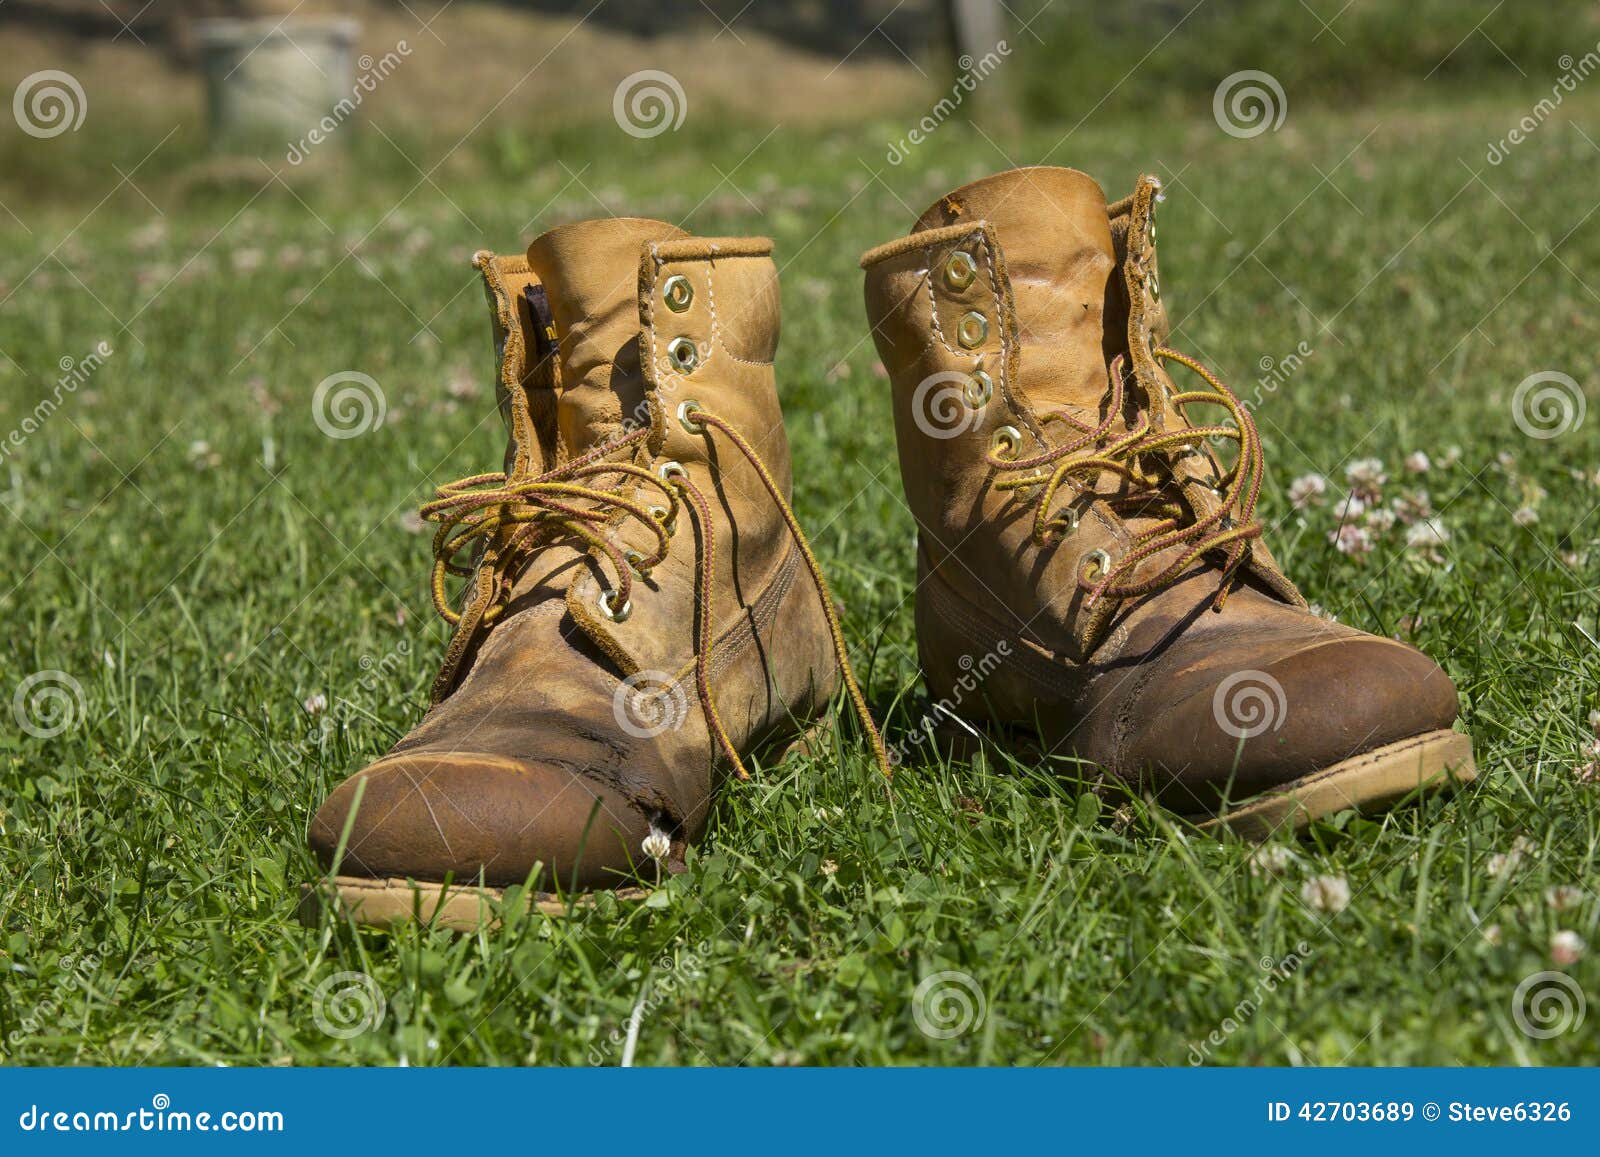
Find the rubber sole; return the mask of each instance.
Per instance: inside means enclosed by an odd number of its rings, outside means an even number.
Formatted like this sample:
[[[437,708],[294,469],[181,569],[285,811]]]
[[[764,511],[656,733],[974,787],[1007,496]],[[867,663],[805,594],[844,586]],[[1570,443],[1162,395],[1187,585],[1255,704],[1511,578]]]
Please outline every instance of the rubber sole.
[[[460,932],[474,932],[500,924],[506,911],[506,889],[417,881],[394,877],[384,878],[337,876],[330,882],[302,885],[298,914],[301,924],[316,927],[325,907],[332,905],[339,913],[366,927],[387,928],[413,923]],[[561,917],[570,911],[592,907],[605,895],[625,903],[643,900],[650,892],[645,887],[628,887],[562,896],[547,892],[523,893],[522,910],[536,909],[548,916]],[[793,753],[816,755],[825,750],[831,738],[834,720],[831,714],[814,721],[798,734],[791,733],[762,745],[760,758],[775,764]]]
[[[1415,793],[1472,782],[1477,776],[1469,735],[1440,729],[1380,747],[1308,774],[1273,791],[1238,802],[1219,813],[1192,814],[1181,817],[1205,833],[1263,842],[1277,835],[1291,833],[1344,810],[1381,811]],[[988,729],[944,725],[937,730],[949,753],[959,758],[970,758],[985,746],[997,747],[1024,761],[1039,762],[1047,757],[1036,736],[1026,732],[996,733]]]
[[[1247,800],[1219,815],[1187,817],[1203,831],[1216,835],[1231,835],[1258,842],[1302,828],[1315,821],[1352,808],[1363,811],[1379,811],[1415,793],[1472,782],[1477,775],[1469,736],[1448,729],[1427,733],[1365,752],[1290,782],[1275,791]]]
[[[381,929],[411,924],[469,933],[498,926],[507,914],[506,890],[397,879],[338,876],[328,883],[302,885],[298,916],[301,922],[314,927],[327,906],[362,925]],[[523,893],[520,910],[536,909],[548,916],[561,917],[573,910],[591,907],[605,894],[624,902],[639,901],[649,894],[643,887],[631,887],[602,892],[580,893],[561,897],[548,892]]]

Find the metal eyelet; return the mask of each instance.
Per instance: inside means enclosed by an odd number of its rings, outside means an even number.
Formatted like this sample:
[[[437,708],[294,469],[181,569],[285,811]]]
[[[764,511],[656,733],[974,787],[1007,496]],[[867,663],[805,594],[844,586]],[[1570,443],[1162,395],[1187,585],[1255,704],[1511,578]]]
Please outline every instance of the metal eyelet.
[[[1148,274],[1148,284],[1152,300],[1159,302],[1160,298],[1160,288],[1158,276],[1153,267]]]
[[[624,552],[624,558],[635,574],[642,578],[648,577],[648,569],[639,565],[644,561],[645,557],[640,551],[630,549]]]
[[[619,592],[615,590],[604,590],[599,597],[598,604],[601,612],[608,620],[619,623],[624,622],[631,614],[631,600],[623,602],[620,608],[615,608],[615,602]]]
[[[1112,563],[1111,557],[1106,551],[1097,549],[1086,554],[1081,561],[1080,569],[1092,567],[1094,571],[1088,577],[1093,578],[1102,576],[1109,571]]]
[[[974,370],[963,388],[963,398],[971,409],[979,409],[988,403],[992,396],[993,390],[992,378],[984,370]]]
[[[674,368],[681,374],[691,373],[699,364],[699,354],[694,342],[684,336],[673,340],[668,347],[668,356]]]
[[[690,415],[703,409],[701,405],[696,399],[686,399],[678,406],[677,417],[680,424],[685,431],[692,435],[698,435],[705,432],[705,426],[691,421]]]
[[[1003,426],[996,430],[991,438],[990,445],[991,453],[996,457],[1003,458],[1012,457],[1022,444],[1022,434],[1018,429],[1012,426]]]
[[[1077,509],[1069,506],[1065,508],[1057,515],[1057,519],[1064,519],[1066,523],[1064,533],[1074,533],[1079,529],[1080,521],[1080,515]]]
[[[666,280],[663,287],[663,298],[668,308],[675,313],[684,313],[693,301],[694,293],[692,284],[687,277],[680,275],[673,275]]]
[[[958,325],[958,339],[961,346],[967,349],[977,348],[983,344],[988,336],[989,322],[985,315],[976,311],[970,311],[962,317]]]
[[[972,255],[963,250],[957,250],[950,255],[946,262],[944,271],[945,279],[950,288],[958,291],[966,289],[974,281],[977,271],[977,265]]]
[[[670,460],[660,464],[657,468],[657,475],[664,482],[670,483],[677,479],[688,480],[687,470],[677,461]]]
[[[676,519],[672,517],[669,508],[659,505],[652,505],[647,509],[651,516],[661,525],[663,530],[669,538],[675,535],[676,525]]]

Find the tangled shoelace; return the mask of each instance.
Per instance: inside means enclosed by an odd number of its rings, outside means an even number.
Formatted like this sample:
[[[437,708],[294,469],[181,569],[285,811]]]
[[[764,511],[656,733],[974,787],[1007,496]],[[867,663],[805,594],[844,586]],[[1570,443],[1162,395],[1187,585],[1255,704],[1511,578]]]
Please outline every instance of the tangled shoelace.
[[[470,556],[480,542],[484,550],[478,565],[494,569],[495,595],[473,629],[489,625],[502,615],[515,561],[566,533],[578,538],[588,550],[609,561],[617,582],[601,596],[602,609],[612,618],[626,618],[636,573],[644,575],[667,558],[676,519],[684,503],[695,513],[704,547],[699,556],[696,586],[698,626],[693,658],[697,691],[708,730],[740,781],[750,777],[721,719],[709,682],[714,627],[715,529],[709,501],[681,466],[666,463],[659,474],[633,462],[612,460],[648,436],[649,429],[639,429],[538,476],[515,480],[502,473],[479,474],[445,485],[420,511],[423,518],[440,524],[433,541],[434,562],[431,583],[434,606],[445,620],[459,628],[464,616],[450,607],[446,591],[447,576],[472,576],[478,568],[456,560]],[[847,692],[884,775],[891,774],[888,754],[851,667],[835,606],[818,562],[786,499],[754,448],[726,421],[691,403],[692,423],[721,432],[749,461],[779,511],[806,564],[820,600]],[[652,530],[656,548],[648,554],[621,550],[601,529],[621,511]],[[665,503],[646,505],[632,496],[640,483],[660,492]]]
[[[1220,612],[1232,586],[1231,577],[1248,555],[1250,541],[1263,533],[1253,516],[1264,476],[1263,451],[1253,419],[1239,399],[1200,362],[1164,346],[1150,351],[1158,360],[1178,362],[1200,376],[1212,389],[1168,393],[1167,399],[1188,422],[1186,406],[1201,403],[1222,405],[1234,424],[1190,425],[1171,430],[1153,428],[1148,407],[1142,407],[1132,429],[1114,436],[1111,429],[1124,410],[1123,355],[1116,355],[1109,368],[1109,401],[1103,421],[1093,426],[1061,410],[1044,415],[1042,422],[1061,421],[1076,431],[1076,437],[1027,458],[1002,458],[997,447],[986,456],[989,464],[1002,473],[1025,472],[1022,477],[1001,477],[995,489],[1020,492],[1023,498],[1038,486],[1033,538],[1043,546],[1077,526],[1077,514],[1051,513],[1052,502],[1063,483],[1081,476],[1092,482],[1101,472],[1113,473],[1127,482],[1130,491],[1107,499],[1124,517],[1154,517],[1159,521],[1134,539],[1130,550],[1113,564],[1102,552],[1087,557],[1076,570],[1077,583],[1086,592],[1085,609],[1103,597],[1124,598],[1153,593],[1174,581],[1202,556],[1224,550],[1220,584],[1212,606]],[[1220,497],[1216,510],[1198,519],[1183,495],[1169,456],[1175,451],[1198,451],[1199,443],[1212,437],[1236,441],[1240,450],[1234,464],[1209,487]],[[1153,576],[1130,582],[1137,568],[1148,558],[1177,546],[1187,549]],[[1086,574],[1093,561],[1099,574]]]

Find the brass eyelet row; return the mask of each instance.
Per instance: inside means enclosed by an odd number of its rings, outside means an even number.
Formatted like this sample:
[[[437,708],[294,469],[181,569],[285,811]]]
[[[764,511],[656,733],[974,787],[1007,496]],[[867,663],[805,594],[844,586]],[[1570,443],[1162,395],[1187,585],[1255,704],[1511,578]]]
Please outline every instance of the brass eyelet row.
[[[605,618],[614,623],[624,623],[632,614],[631,599],[616,605],[621,593],[617,589],[601,590],[597,600],[598,609]],[[680,462],[670,460],[660,464],[656,469],[657,476],[669,485],[679,480],[687,480],[688,472]],[[648,507],[649,514],[660,523],[669,538],[676,534],[676,521],[668,507],[656,504]],[[635,574],[642,578],[648,577],[648,572],[639,565],[645,556],[636,550],[630,549],[624,552],[623,557]],[[687,398],[679,407],[679,419],[686,429],[691,428],[687,416],[700,409],[699,403]],[[697,432],[704,427],[697,426],[690,432]]]
[[[662,298],[668,310],[676,314],[682,314],[688,311],[695,297],[694,285],[689,278],[681,274],[674,274],[666,279],[662,286]],[[673,370],[682,375],[691,374],[701,363],[700,351],[694,341],[682,335],[671,340],[667,347],[668,362]]]

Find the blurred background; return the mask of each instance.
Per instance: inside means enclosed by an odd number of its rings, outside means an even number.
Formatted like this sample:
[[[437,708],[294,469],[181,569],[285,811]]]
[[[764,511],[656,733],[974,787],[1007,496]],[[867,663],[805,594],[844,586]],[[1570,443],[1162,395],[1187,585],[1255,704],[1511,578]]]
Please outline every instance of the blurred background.
[[[1592,1033],[1530,1043],[1505,1010],[1521,976],[1569,962],[1600,935],[1592,850],[1600,844],[1600,440],[1593,355],[1600,342],[1600,4],[1588,0],[177,0],[0,0],[0,411],[0,718],[0,1027],[8,1057],[31,1063],[581,1062],[641,1000],[637,970],[677,944],[715,944],[707,974],[644,1031],[640,1063],[1185,1063],[1261,970],[1304,935],[1318,947],[1295,995],[1238,1029],[1209,1061],[1301,1064],[1592,1061]],[[473,251],[515,252],[553,224],[611,214],[655,215],[702,235],[771,235],[784,296],[777,376],[795,467],[795,508],[827,570],[873,711],[902,747],[927,719],[911,616],[916,573],[884,378],[864,317],[858,259],[959,183],[1020,163],[1081,167],[1118,198],[1146,171],[1164,179],[1159,265],[1174,346],[1214,366],[1255,413],[1270,467],[1260,509],[1274,553],[1322,614],[1421,646],[1454,678],[1484,776],[1478,790],[1383,824],[1355,819],[1262,877],[1245,850],[1132,834],[1055,774],[909,761],[887,802],[858,751],[769,769],[722,801],[712,844],[661,904],[499,944],[479,962],[477,940],[374,952],[349,935],[308,937],[288,919],[298,884],[319,874],[304,847],[306,818],[337,781],[385,750],[421,716],[446,631],[429,604],[429,538],[416,510],[440,484],[502,462],[491,332]],[[325,972],[360,966],[390,994],[390,1021],[355,1038],[319,1033],[305,1003]],[[975,976],[989,1001],[984,1031],[936,1041],[915,1028],[913,980],[949,968]],[[1344,917],[1315,907],[1329,878],[1355,898]]]
[[[887,141],[902,135],[893,120],[920,115],[1003,39],[1005,67],[985,74],[956,114],[998,135],[1025,126],[1209,108],[1219,78],[1244,70],[1266,72],[1291,95],[1297,110],[1392,98],[1462,100],[1551,71],[1562,55],[1594,47],[1600,7],[1584,0],[1516,4],[1482,0],[1125,0],[1110,4],[1067,0],[165,0],[0,0],[0,80],[9,89],[42,68],[66,71],[81,85],[94,116],[46,156],[8,132],[0,158],[0,191],[25,200],[33,183],[49,178],[52,195],[99,196],[104,160],[144,161],[143,174],[182,174],[193,184],[252,180],[257,170],[199,165],[240,116],[278,106],[283,129],[300,116],[306,127],[363,86],[354,128],[340,123],[337,153],[371,169],[406,168],[399,153],[440,163],[439,176],[520,175],[561,155],[571,132],[608,121],[618,82],[643,69],[676,76],[690,108],[689,131],[740,122],[762,126],[876,126]],[[278,131],[274,168],[303,134]]]

